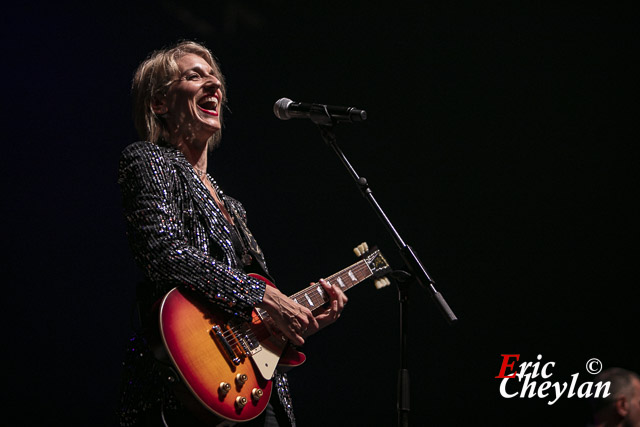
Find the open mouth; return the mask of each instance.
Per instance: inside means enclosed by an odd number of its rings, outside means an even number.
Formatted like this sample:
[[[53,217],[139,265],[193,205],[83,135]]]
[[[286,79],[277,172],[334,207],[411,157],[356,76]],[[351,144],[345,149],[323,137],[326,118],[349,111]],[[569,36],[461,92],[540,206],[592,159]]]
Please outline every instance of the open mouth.
[[[207,96],[203,98],[198,102],[198,107],[205,113],[217,116],[218,114],[217,109],[219,102],[218,98],[214,96]]]

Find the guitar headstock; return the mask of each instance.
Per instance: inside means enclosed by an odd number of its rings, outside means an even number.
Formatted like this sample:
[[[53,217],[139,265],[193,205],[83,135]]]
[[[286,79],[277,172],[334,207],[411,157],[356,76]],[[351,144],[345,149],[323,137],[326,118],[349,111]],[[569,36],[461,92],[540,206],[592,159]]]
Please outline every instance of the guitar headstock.
[[[389,285],[391,281],[384,275],[391,271],[391,268],[381,252],[375,247],[370,250],[367,243],[365,241],[353,249],[355,254],[365,262],[375,277],[374,282],[375,289],[380,289]]]

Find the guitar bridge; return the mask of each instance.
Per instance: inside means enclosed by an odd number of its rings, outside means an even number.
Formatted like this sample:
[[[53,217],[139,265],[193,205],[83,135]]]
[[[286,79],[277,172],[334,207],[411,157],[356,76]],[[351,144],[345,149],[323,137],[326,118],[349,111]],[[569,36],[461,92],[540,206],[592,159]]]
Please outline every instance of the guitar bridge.
[[[240,358],[237,356],[232,347],[228,341],[224,336],[221,329],[218,325],[214,325],[211,329],[211,333],[217,340],[227,353],[228,356],[232,363],[238,366],[241,362]]]

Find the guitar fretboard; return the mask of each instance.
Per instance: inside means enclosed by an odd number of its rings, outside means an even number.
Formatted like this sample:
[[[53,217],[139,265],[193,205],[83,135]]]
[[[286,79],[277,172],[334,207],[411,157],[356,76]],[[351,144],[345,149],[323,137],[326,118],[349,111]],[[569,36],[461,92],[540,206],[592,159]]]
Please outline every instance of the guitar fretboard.
[[[371,270],[364,259],[340,271],[325,279],[329,284],[338,286],[341,290],[345,291],[373,275]],[[319,283],[316,283],[289,297],[312,311],[320,307],[330,299],[323,287]]]

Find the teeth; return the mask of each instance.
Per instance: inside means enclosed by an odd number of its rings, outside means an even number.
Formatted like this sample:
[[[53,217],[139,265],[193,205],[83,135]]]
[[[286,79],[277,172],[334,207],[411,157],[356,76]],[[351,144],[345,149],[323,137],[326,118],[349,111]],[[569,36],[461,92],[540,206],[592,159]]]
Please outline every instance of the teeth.
[[[217,98],[213,96],[206,96],[208,97],[203,98],[200,103],[201,105],[207,103],[213,103],[214,105],[214,109],[218,107],[219,102],[218,98]]]

